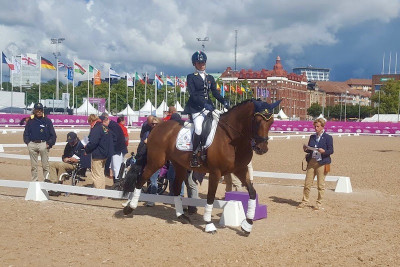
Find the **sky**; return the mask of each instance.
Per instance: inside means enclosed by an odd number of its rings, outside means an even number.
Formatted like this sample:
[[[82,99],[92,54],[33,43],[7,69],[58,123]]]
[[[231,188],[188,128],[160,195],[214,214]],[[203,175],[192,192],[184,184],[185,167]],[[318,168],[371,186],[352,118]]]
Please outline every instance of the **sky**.
[[[391,54],[391,73],[400,72],[400,68],[395,66],[396,52],[400,61],[400,0],[365,0],[361,1],[337,0],[282,0],[278,1],[264,0],[231,0],[227,1],[213,0],[194,1],[190,0],[116,0],[112,1],[86,0],[0,0],[0,49],[8,56],[30,53],[37,53],[55,64],[53,53],[58,48],[50,42],[50,38],[66,38],[58,47],[61,62],[72,65],[74,60],[85,66],[89,64],[102,71],[102,78],[106,78],[110,66],[121,75],[127,73],[162,73],[172,76],[182,76],[192,72],[191,55],[204,45],[207,56],[207,73],[223,72],[226,68],[235,66],[235,33],[237,29],[237,69],[272,70],[278,55],[284,68],[290,73],[294,67],[310,66],[331,69],[331,81],[344,81],[351,78],[371,79],[373,74],[381,74],[385,57],[385,73],[389,72],[389,58]],[[55,73],[47,70],[43,73],[45,79],[55,78]],[[198,41],[206,38],[210,40],[203,42]]]

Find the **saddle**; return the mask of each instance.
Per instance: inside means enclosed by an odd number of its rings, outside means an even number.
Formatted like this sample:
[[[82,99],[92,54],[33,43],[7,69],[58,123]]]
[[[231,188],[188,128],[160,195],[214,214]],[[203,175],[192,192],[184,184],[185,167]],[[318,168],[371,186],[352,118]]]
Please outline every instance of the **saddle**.
[[[203,122],[203,128],[201,136],[200,147],[201,145],[201,151],[204,151],[212,144],[215,134],[221,112],[218,110],[214,110],[213,112],[209,112]],[[179,132],[177,136],[176,143],[176,148],[181,151],[193,151],[192,137],[194,133],[194,124],[191,122],[185,122],[183,126]]]

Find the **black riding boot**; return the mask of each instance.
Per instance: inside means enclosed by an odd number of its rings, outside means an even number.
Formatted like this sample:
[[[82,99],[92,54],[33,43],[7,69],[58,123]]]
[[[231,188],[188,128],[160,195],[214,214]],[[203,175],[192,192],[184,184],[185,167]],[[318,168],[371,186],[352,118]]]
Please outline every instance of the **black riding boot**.
[[[200,167],[199,161],[198,159],[198,155],[197,155],[200,148],[200,135],[198,135],[195,133],[194,132],[193,139],[193,152],[191,162],[191,167]]]

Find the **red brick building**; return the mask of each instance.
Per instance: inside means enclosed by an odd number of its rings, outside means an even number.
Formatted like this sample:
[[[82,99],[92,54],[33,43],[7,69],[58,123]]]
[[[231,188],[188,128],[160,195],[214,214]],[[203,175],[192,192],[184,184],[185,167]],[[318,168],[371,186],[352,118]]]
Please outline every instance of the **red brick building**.
[[[278,56],[272,70],[263,69],[259,71],[254,71],[250,69],[246,70],[234,71],[229,67],[224,71],[220,77],[221,81],[226,84],[232,83],[231,84],[247,82],[253,94],[256,98],[260,98],[269,102],[273,102],[282,98],[282,101],[279,108],[283,110],[290,118],[296,117],[304,120],[307,116],[307,109],[310,105],[309,97],[307,97],[307,80],[305,74],[299,75],[292,73],[288,73],[283,67],[279,56]],[[261,90],[265,94],[258,95]]]

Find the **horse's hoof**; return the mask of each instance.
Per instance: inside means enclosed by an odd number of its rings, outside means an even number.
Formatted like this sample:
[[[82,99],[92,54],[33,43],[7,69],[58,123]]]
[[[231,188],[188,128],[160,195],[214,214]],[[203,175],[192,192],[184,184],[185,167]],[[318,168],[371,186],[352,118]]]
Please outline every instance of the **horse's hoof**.
[[[128,205],[124,207],[123,210],[124,215],[128,215],[132,213],[133,211],[133,209]]]
[[[250,232],[246,231],[242,226],[241,228],[243,232],[243,235],[247,237],[250,235]]]
[[[213,235],[217,233],[217,231],[216,230],[208,232],[206,233],[209,233]]]
[[[183,224],[190,224],[191,222],[190,218],[184,214],[183,214],[179,216],[178,215],[178,220]]]

